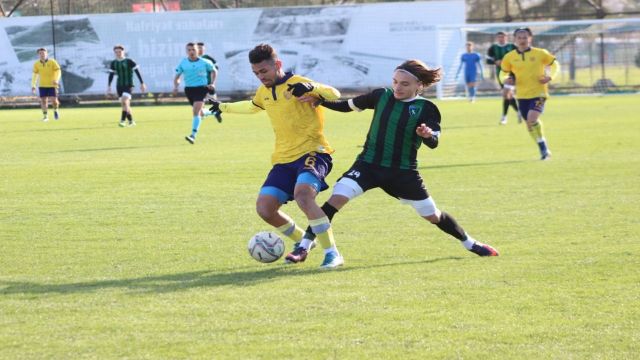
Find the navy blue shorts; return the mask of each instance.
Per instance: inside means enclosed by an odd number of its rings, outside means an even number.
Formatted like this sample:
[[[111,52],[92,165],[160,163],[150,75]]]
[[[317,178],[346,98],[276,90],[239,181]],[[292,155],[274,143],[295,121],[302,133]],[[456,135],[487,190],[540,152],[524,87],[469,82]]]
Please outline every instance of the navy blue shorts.
[[[39,87],[39,97],[57,97],[57,89],[53,87]]]
[[[311,152],[292,162],[284,164],[277,164],[273,166],[260,190],[260,195],[270,195],[276,197],[281,204],[293,199],[294,189],[297,184],[308,184],[314,187],[317,193],[328,189],[325,179],[332,169],[332,159],[330,154]]]
[[[547,98],[541,97],[537,98],[527,99],[518,99],[518,104],[519,110],[522,116],[526,121],[527,115],[529,111],[536,111],[542,114],[544,110],[544,107],[546,99]]]

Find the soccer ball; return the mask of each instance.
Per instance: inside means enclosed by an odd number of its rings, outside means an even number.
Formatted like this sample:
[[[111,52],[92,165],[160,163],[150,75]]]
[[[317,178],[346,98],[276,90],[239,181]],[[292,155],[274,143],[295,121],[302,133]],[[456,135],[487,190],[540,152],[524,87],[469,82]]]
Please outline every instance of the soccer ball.
[[[255,259],[260,262],[267,263],[273,262],[281,258],[284,253],[285,249],[284,241],[277,235],[271,232],[263,231],[256,234],[249,240],[248,247],[249,254]]]

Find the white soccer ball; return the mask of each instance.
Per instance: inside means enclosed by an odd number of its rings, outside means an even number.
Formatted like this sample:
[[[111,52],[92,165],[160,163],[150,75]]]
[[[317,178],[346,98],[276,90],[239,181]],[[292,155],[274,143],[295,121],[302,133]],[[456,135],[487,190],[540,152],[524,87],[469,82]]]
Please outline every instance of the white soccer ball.
[[[285,245],[283,240],[277,235],[271,232],[263,231],[256,234],[249,240],[248,247],[249,254],[255,259],[260,262],[267,263],[273,262],[281,258],[285,250]]]

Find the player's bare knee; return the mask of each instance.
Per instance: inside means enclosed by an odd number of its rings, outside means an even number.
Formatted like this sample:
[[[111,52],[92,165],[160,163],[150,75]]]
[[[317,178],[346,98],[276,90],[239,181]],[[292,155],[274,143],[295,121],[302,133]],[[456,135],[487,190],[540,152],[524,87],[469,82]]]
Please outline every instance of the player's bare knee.
[[[294,199],[298,205],[302,210],[308,209],[310,206],[315,205],[315,198],[316,194],[315,191],[309,188],[300,188],[295,191],[294,195]]]
[[[347,204],[350,200],[351,199],[347,197],[342,195],[333,194],[327,201],[327,203],[336,209],[339,210]]]
[[[271,206],[273,205],[265,201],[261,201],[260,198],[256,203],[256,211],[259,216],[264,220],[267,221],[274,217],[277,212],[277,207]]]
[[[440,222],[440,216],[436,214],[432,214],[432,215],[425,216],[423,217],[431,223],[434,224],[436,224]]]

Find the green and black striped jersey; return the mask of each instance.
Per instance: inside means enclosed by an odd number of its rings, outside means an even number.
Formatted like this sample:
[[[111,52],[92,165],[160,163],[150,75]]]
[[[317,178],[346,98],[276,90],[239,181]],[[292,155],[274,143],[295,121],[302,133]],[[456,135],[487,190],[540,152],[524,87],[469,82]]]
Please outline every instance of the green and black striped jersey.
[[[201,56],[201,57],[207,60],[211,61],[214,67],[214,71],[218,72],[219,69],[216,61],[214,58],[206,54],[205,54]],[[211,84],[211,77],[210,73],[212,72],[207,72],[208,85],[209,84]]]
[[[495,64],[495,61],[500,60],[509,52],[517,48],[513,43],[506,43],[505,45],[501,45],[497,43],[491,45],[489,49],[488,49],[486,61],[488,65],[495,65],[499,71],[500,67]]]
[[[395,99],[392,88],[379,88],[367,94],[356,97],[348,101],[349,106],[354,110],[374,109],[374,113],[363,151],[358,155],[358,159],[365,162],[391,168],[408,169],[417,169],[417,151],[423,142],[431,148],[437,147],[441,129],[440,127],[441,115],[436,105],[426,99],[419,96],[405,101]],[[424,124],[433,130],[434,136],[428,140],[417,135],[416,130],[420,124]]]
[[[117,81],[116,85],[122,87],[133,87],[133,75],[134,71],[138,69],[138,65],[132,60],[128,58],[125,58],[121,60],[116,59],[112,61],[110,67],[110,73],[117,76]]]

